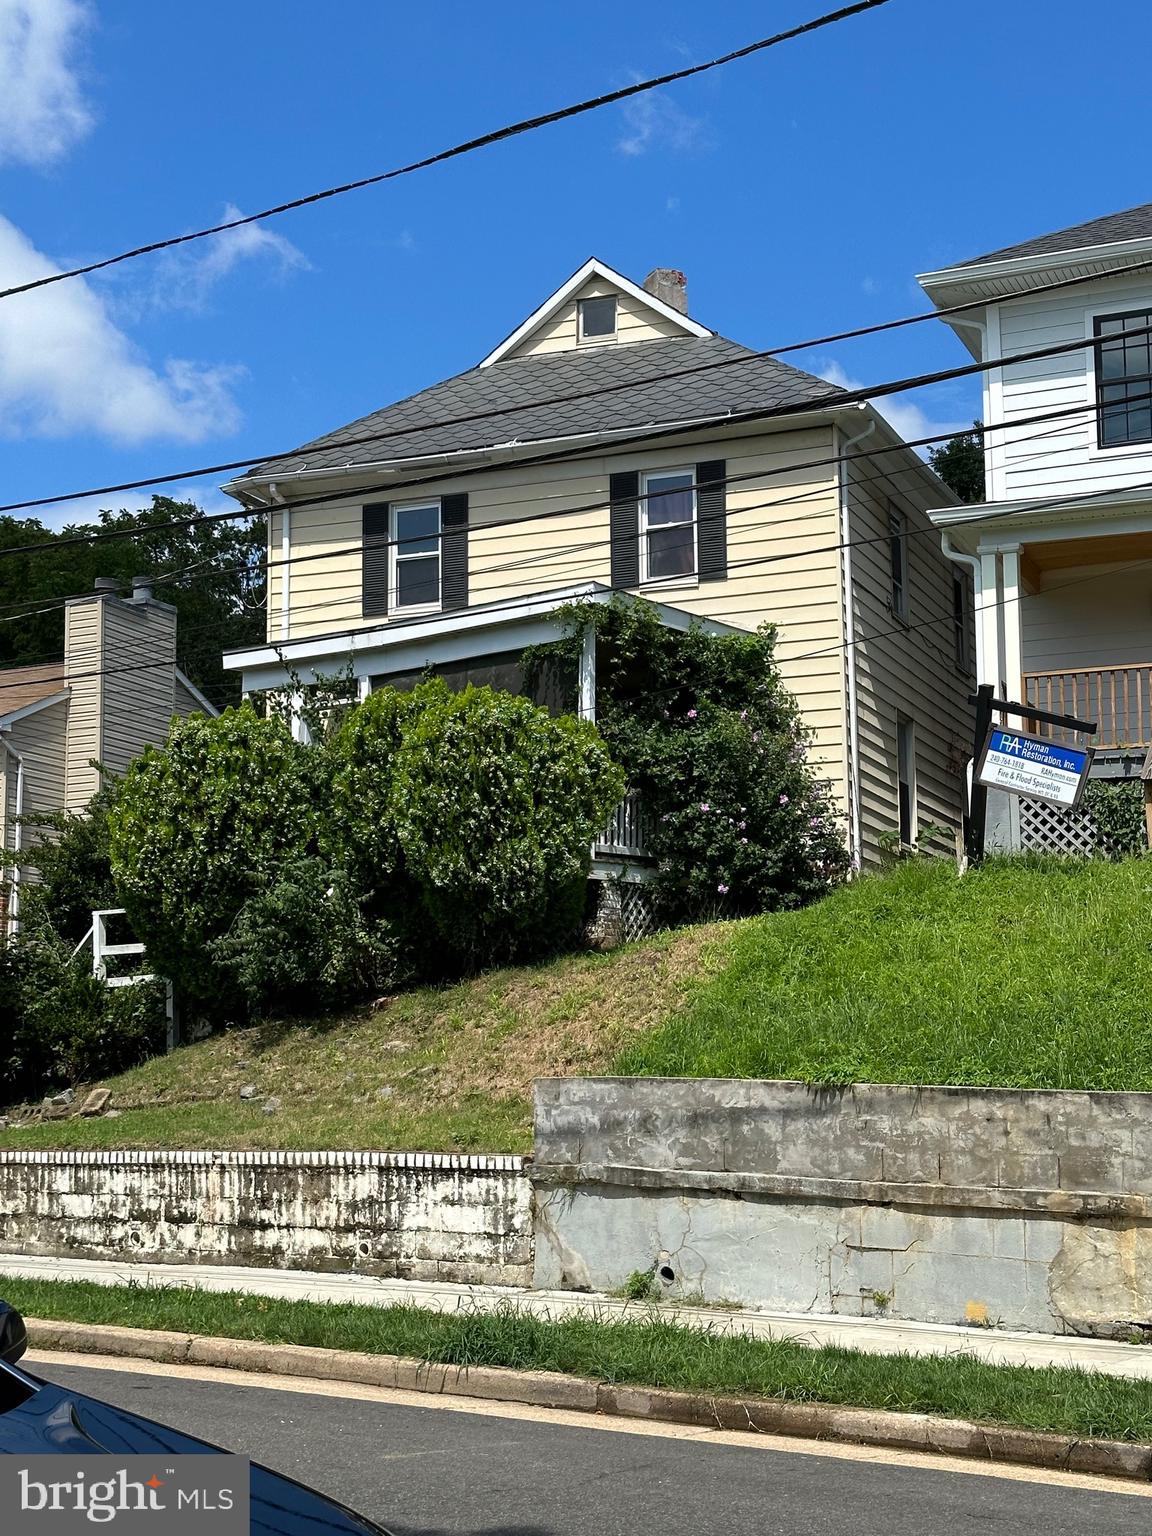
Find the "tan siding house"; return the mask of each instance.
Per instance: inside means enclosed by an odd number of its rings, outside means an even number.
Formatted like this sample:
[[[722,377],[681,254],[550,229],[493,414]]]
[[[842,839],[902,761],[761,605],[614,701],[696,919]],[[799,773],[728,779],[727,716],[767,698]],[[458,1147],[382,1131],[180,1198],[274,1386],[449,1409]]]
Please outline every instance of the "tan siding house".
[[[576,591],[595,602],[623,593],[651,599],[671,626],[700,623],[719,633],[777,626],[779,662],[813,735],[813,759],[836,793],[847,843],[864,863],[878,859],[882,834],[901,828],[900,722],[913,726],[913,801],[921,821],[958,827],[961,811],[960,752],[972,679],[953,658],[953,572],[923,510],[950,494],[883,420],[823,381],[729,341],[687,316],[682,273],[660,270],[640,286],[595,260],[586,264],[476,367],[256,470],[228,488],[245,506],[267,512],[270,562],[267,645],[227,656],[249,692],[351,672],[363,693],[390,679],[430,667],[462,676],[558,633],[554,610]],[[909,528],[897,558],[908,561],[911,622],[892,636],[888,500],[898,502]],[[594,688],[580,699],[581,713],[595,715]]]
[[[138,582],[131,598],[121,598],[115,582],[104,582],[91,597],[71,600],[65,609],[65,654],[60,662],[0,670],[0,838],[8,853],[18,853],[37,837],[30,819],[42,812],[83,811],[101,784],[97,762],[120,774],[147,744],[165,740],[174,714],[218,713],[175,665],[176,610],[153,599],[146,583]],[[20,875],[10,880],[10,911],[17,915]]]

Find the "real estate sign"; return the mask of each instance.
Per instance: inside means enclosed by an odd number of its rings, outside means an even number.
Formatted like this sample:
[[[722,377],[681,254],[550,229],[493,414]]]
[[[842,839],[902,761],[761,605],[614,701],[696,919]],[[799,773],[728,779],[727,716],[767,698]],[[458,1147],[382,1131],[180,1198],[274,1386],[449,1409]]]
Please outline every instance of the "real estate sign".
[[[1093,755],[1092,749],[1066,746],[1038,736],[993,725],[978,764],[976,778],[981,784],[1070,809],[1078,804],[1086,784]]]

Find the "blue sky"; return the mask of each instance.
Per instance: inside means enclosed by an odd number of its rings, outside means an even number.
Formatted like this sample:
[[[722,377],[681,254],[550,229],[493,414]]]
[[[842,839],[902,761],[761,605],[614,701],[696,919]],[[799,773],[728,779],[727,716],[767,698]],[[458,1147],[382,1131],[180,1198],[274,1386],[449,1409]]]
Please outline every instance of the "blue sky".
[[[676,87],[213,242],[0,303],[0,500],[7,501],[286,448],[475,363],[590,254],[640,280],[656,264],[685,269],[693,314],[733,338],[760,348],[923,308],[913,273],[1147,200],[1145,68],[1152,27],[1148,0],[1115,0],[1092,9],[1090,38],[1083,0],[893,0],[887,7]],[[819,13],[819,0],[703,7],[695,0],[637,0],[601,13],[532,0],[399,6],[372,0],[200,0],[192,7],[107,0],[0,0],[0,286],[54,264],[69,265],[401,162],[508,121],[708,57]],[[791,358],[817,373],[866,382],[967,360],[945,326],[936,323]],[[964,423],[979,411],[979,385],[966,381],[905,398],[896,418],[908,434]],[[220,505],[212,480],[198,492],[205,505]]]

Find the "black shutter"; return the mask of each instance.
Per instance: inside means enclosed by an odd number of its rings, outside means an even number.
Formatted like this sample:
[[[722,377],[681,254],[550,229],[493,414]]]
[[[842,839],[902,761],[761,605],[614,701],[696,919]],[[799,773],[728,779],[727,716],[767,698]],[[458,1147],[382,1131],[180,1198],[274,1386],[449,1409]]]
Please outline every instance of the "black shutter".
[[[610,474],[610,523],[611,585],[615,590],[639,586],[639,472],[633,471]]]
[[[695,477],[697,488],[698,575],[700,580],[726,579],[728,567],[727,549],[726,460],[701,462],[695,466]]]
[[[468,607],[468,534],[469,500],[467,493],[444,495],[441,500],[441,604],[444,612]]]
[[[362,611],[364,617],[381,616],[388,614],[389,600],[389,559],[390,507],[387,502],[364,505],[362,512]]]

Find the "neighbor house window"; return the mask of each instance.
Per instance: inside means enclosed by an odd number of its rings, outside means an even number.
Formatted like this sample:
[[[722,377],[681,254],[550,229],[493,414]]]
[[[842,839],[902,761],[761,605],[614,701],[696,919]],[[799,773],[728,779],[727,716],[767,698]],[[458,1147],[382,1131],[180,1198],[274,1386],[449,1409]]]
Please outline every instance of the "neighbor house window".
[[[907,538],[907,519],[905,514],[890,504],[888,512],[888,530],[890,561],[891,593],[891,610],[898,619],[906,621],[908,617]]]
[[[970,645],[968,580],[961,572],[952,571],[954,651],[954,657],[957,668],[964,672],[970,669]]]
[[[393,604],[396,609],[439,607],[441,599],[441,510],[439,501],[394,505],[392,511],[392,578]]]
[[[578,336],[580,340],[591,340],[615,337],[617,329],[617,301],[614,295],[589,298],[578,301]]]
[[[1100,447],[1152,442],[1152,333],[1132,334],[1152,325],[1152,310],[1095,317],[1098,441]]]
[[[642,493],[640,503],[640,578],[642,582],[696,575],[696,495],[693,470],[646,474],[642,479]]]
[[[898,815],[900,843],[908,847],[916,842],[916,760],[914,723],[906,717],[897,716]]]

